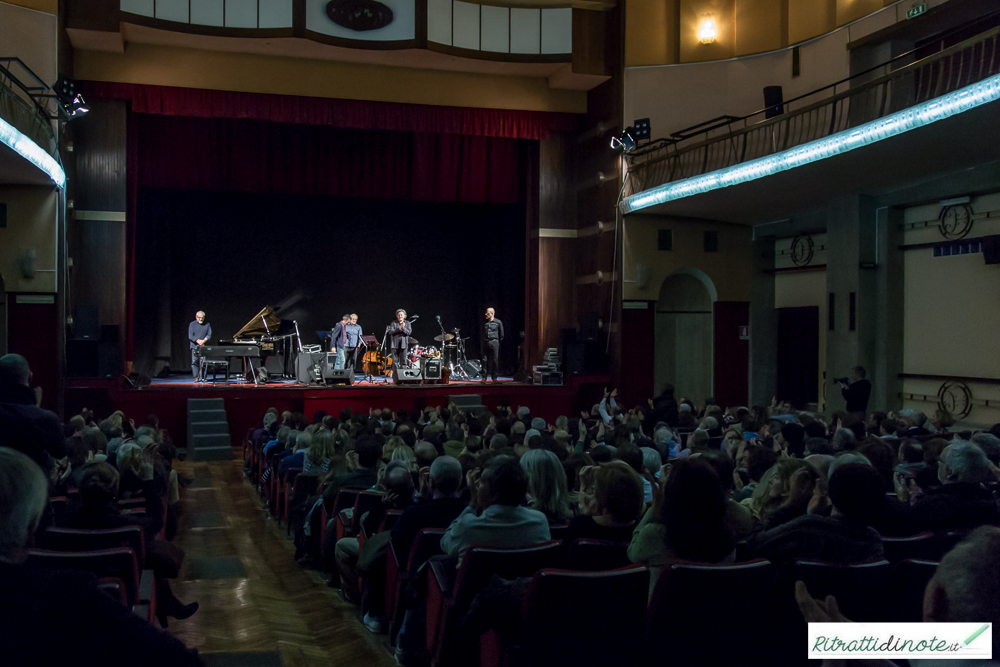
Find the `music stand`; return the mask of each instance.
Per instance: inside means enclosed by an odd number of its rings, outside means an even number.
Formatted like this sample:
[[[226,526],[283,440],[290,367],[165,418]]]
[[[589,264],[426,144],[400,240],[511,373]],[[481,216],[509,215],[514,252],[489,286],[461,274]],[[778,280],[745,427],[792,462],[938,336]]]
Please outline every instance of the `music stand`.
[[[362,334],[359,338],[360,343],[365,346],[366,350],[370,350],[374,346],[379,346],[379,339],[374,335],[366,335]],[[364,381],[375,383],[375,378],[371,373],[366,371]],[[356,348],[355,353],[354,367],[356,368],[356,360],[357,350]]]

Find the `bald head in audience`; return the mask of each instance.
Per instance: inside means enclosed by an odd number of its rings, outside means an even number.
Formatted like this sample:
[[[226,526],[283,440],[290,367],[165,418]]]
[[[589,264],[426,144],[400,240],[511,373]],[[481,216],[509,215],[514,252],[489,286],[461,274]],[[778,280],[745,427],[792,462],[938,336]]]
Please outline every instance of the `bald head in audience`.
[[[27,360],[22,355],[12,353],[0,356],[0,384],[14,384],[30,386],[31,374],[30,368]]]

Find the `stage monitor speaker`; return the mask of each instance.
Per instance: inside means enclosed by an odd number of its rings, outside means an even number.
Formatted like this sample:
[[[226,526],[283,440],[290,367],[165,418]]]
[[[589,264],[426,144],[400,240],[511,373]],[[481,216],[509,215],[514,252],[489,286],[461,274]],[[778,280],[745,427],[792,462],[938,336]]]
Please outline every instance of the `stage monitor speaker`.
[[[98,323],[98,309],[97,305],[91,304],[78,304],[75,309],[74,332],[74,339],[79,340],[98,340],[100,333]]]
[[[782,86],[767,86],[763,88],[765,108],[765,118],[772,118],[784,114],[783,93]]]
[[[442,363],[440,359],[429,359],[424,362],[423,367],[423,376],[425,380],[442,380]]]
[[[579,331],[579,340],[584,341],[598,341],[601,337],[600,316],[595,312],[584,312],[579,317],[580,328]]]
[[[314,353],[300,352],[296,358],[296,381],[301,384],[318,383],[322,381],[322,375],[321,366],[325,353],[321,352]]]
[[[470,380],[480,380],[482,376],[481,365],[480,361],[476,360],[469,360],[459,365],[469,377]]]
[[[264,366],[270,376],[278,376],[284,374],[284,363],[282,355],[276,355],[265,358]]]
[[[393,366],[393,383],[398,385],[403,384],[417,384],[423,381],[422,375],[420,369],[406,368],[400,368]]]
[[[353,385],[355,377],[352,369],[340,369],[328,368],[325,364],[322,370],[322,375],[324,383],[328,385]]]

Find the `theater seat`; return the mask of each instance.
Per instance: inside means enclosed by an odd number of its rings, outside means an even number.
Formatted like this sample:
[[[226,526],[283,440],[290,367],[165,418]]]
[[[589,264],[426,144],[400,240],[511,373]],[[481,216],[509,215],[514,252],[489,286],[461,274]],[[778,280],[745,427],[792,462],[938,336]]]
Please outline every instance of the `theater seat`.
[[[397,549],[391,542],[387,558],[386,583],[386,615],[389,620],[389,634],[390,642],[394,641],[403,617],[400,601],[403,592],[416,575],[419,568],[430,558],[441,553],[440,542],[446,529],[424,528],[417,533],[405,563],[401,562]]]
[[[582,538],[576,540],[568,547],[563,567],[568,570],[583,571],[602,571],[625,567],[629,565],[630,561],[627,555],[628,543],[594,539]]]
[[[647,661],[661,665],[668,659],[676,664],[756,665],[769,663],[764,641],[766,620],[763,612],[775,577],[775,567],[765,558],[733,565],[704,565],[692,563],[675,563],[663,569],[650,600],[645,634]],[[737,620],[727,621],[726,609],[740,609]],[[724,624],[725,641],[719,641],[720,629]]]
[[[147,605],[149,618],[155,617],[156,603],[153,570],[140,570],[135,553],[131,548],[119,547],[115,548],[81,552],[65,552],[36,549],[29,550],[29,561],[41,567],[57,570],[73,569],[89,571],[99,578],[117,578],[124,584],[127,602],[130,606]]]
[[[435,665],[466,665],[479,654],[478,638],[460,637],[458,629],[476,594],[486,586],[493,575],[509,578],[533,576],[540,569],[558,565],[563,553],[561,542],[553,540],[535,546],[519,549],[504,549],[489,547],[473,547],[465,553],[461,568],[455,573],[454,560],[433,558],[429,562],[430,568],[427,585],[427,649]]]
[[[882,622],[888,619],[886,599],[891,564],[886,560],[870,563],[846,565],[816,561],[796,560],[787,563],[779,570],[772,593],[771,602],[772,628],[782,628],[783,640],[770,643],[781,652],[775,664],[807,665],[807,628],[794,597],[795,581],[803,581],[812,597],[821,600],[830,594],[836,597],[841,613],[852,621]]]
[[[939,543],[934,534],[929,531],[910,536],[900,537],[882,537],[882,543],[886,560],[894,564],[907,559],[936,559],[939,555]]]
[[[336,522],[337,540],[349,537],[354,536],[362,518],[365,513],[370,511],[380,505],[384,496],[382,492],[369,490],[365,490],[356,495],[350,520],[346,520],[343,512],[336,514]]]
[[[286,484],[285,505],[284,512],[286,524],[286,535],[290,532],[292,521],[298,516],[294,514],[310,497],[316,494],[318,483],[318,475],[300,473],[295,477],[290,489]]]
[[[887,599],[889,607],[889,620],[896,622],[905,622],[918,623],[923,621],[923,603],[925,590],[928,583],[933,576],[938,566],[938,562],[908,559],[896,564],[890,574]]]
[[[39,540],[38,547],[42,549],[65,552],[79,552],[128,547],[135,552],[140,565],[145,564],[145,546],[144,535],[142,526],[127,526],[111,529],[79,529],[50,527],[42,535]]]
[[[105,593],[110,597],[120,602],[124,606],[128,606],[128,601],[124,582],[120,579],[116,577],[105,577],[98,580],[98,589]]]
[[[548,667],[555,665],[571,665],[575,667],[602,667],[606,665],[639,665],[642,659],[642,642],[650,575],[645,566],[631,565],[624,568],[601,572],[585,572],[543,568],[534,575],[526,593],[521,612],[521,633],[518,645],[505,644],[496,631],[492,630],[483,635],[481,643],[481,667],[500,667],[513,666]],[[603,619],[608,622],[590,623],[587,619]]]
[[[279,487],[275,501],[276,505],[276,514],[280,526],[282,519],[287,523],[288,518],[287,509],[287,497],[294,480],[302,471],[302,467],[292,467],[287,470],[283,478],[279,480]]]

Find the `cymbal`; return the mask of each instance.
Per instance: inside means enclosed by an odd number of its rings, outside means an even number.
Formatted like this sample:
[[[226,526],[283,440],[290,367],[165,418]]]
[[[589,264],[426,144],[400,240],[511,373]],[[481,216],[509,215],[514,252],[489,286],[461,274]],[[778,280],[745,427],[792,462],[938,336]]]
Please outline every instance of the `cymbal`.
[[[410,347],[415,346],[419,344],[419,342],[417,339],[410,337],[408,340],[408,346]]]
[[[436,336],[433,340],[440,342],[443,341],[453,340],[455,337],[455,335],[448,333]]]

